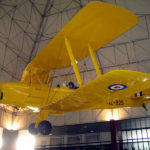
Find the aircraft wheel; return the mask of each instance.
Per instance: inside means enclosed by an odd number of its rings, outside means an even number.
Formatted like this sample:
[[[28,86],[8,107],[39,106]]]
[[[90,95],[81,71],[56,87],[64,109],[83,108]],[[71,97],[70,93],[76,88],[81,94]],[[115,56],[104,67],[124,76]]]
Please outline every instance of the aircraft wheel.
[[[51,123],[49,121],[43,120],[45,121],[41,121],[38,126],[38,127],[40,134],[45,135],[51,134],[50,133],[52,129]]]
[[[32,135],[35,135],[39,133],[39,129],[37,128],[35,128],[35,123],[33,123],[31,124],[30,125],[28,129],[29,131]]]

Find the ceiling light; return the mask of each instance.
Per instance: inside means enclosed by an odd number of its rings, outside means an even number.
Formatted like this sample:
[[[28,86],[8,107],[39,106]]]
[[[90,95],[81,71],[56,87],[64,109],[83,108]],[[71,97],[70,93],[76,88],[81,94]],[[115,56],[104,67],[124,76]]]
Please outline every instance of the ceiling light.
[[[39,112],[40,111],[39,108],[35,107],[27,106],[27,108],[28,108],[34,112]]]

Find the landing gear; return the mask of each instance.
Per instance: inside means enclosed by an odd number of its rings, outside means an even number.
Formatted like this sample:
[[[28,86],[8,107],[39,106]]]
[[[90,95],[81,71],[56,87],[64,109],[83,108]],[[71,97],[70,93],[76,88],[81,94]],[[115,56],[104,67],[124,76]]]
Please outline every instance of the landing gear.
[[[29,127],[29,132],[34,135],[35,135],[39,133],[42,135],[49,135],[52,129],[52,126],[50,122],[45,120],[43,121],[42,121],[39,123],[37,128],[35,128],[35,123],[32,123]]]
[[[45,121],[41,121],[38,126],[38,127],[40,134],[45,135],[51,134],[50,133],[52,129],[51,123],[49,121],[43,120]]]
[[[37,135],[39,133],[39,129],[37,128],[35,128],[35,123],[33,123],[31,124],[30,125],[28,129],[29,131],[32,135]]]
[[[37,117],[36,123],[32,123],[29,127],[29,132],[34,135],[38,134],[39,133],[42,135],[49,135],[51,133],[52,127],[51,123],[48,121],[48,112],[49,114],[48,110],[46,110],[39,112],[39,113]],[[42,120],[44,121],[41,121]]]

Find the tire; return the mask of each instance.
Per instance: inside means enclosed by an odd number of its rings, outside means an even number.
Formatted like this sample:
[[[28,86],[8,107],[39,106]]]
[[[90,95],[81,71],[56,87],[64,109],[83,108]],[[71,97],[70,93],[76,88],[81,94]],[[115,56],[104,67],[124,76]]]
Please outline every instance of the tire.
[[[49,135],[51,133],[52,127],[51,123],[49,121],[43,120],[45,121],[41,121],[38,126],[39,131],[41,135]]]
[[[35,123],[33,123],[31,124],[30,125],[28,129],[29,131],[32,135],[37,135],[39,133],[39,129],[37,128],[35,128]]]

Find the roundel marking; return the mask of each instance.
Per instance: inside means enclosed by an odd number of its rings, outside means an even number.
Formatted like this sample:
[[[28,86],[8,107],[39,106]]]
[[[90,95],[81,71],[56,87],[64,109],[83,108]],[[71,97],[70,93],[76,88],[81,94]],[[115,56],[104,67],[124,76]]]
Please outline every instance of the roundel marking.
[[[109,86],[108,85],[108,89],[116,91],[125,89],[126,87],[127,89],[127,86],[122,84],[114,84]]]

